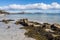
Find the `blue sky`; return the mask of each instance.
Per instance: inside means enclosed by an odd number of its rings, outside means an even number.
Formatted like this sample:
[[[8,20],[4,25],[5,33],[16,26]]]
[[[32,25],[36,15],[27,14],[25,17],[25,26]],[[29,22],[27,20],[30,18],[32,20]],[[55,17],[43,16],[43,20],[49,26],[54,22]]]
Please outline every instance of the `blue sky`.
[[[38,10],[35,9],[39,9],[42,10],[42,12],[47,12],[46,10],[49,10],[49,12],[52,12],[52,11],[50,11],[50,10],[55,9],[55,11],[58,10],[57,12],[59,12],[60,11],[60,0],[0,0],[0,9],[7,10],[9,11],[15,10],[16,11],[17,10],[17,11],[21,11],[23,9],[23,10],[26,10],[27,9],[28,12],[28,9],[30,9],[30,12],[32,9],[38,11]],[[45,11],[43,11],[44,9]],[[28,5],[26,6],[26,5]],[[44,8],[44,7],[46,7]],[[48,4],[49,4],[49,5]],[[56,4],[56,5],[55,5]],[[39,5],[39,6],[38,6]],[[24,6],[25,6],[25,7]],[[30,7],[29,7],[30,6]],[[59,10],[58,9],[59,9]]]
[[[60,3],[60,0],[0,0],[0,5],[4,5],[2,6],[6,5],[13,4],[30,4],[35,3],[39,3],[43,2],[44,3],[49,4],[53,2],[55,2]]]

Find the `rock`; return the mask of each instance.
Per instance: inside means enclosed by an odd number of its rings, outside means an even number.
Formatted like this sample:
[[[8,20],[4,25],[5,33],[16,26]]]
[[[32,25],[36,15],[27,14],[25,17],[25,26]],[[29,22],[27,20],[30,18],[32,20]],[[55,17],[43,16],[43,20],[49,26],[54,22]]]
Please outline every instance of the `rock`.
[[[21,19],[19,23],[23,25],[24,26],[28,26],[28,19]]]
[[[29,21],[27,20],[29,19],[22,19],[18,22],[24,26],[24,29],[28,30],[26,31],[28,32],[24,34],[27,35],[29,37],[35,38],[37,40],[42,40],[44,38],[48,39],[49,40],[53,40],[54,38],[55,37],[60,35],[60,25],[58,24],[53,24],[45,23],[41,24],[37,22]],[[59,37],[56,39],[60,39]],[[57,30],[57,31],[56,32],[56,30]],[[44,39],[44,40],[45,40],[46,39]]]
[[[42,25],[36,24],[38,25],[34,24],[32,25],[35,27],[40,27]]]
[[[51,29],[56,31],[60,31],[60,25],[58,24],[52,24],[51,27]]]
[[[0,22],[3,22],[7,24],[8,23],[11,21],[15,21],[10,19],[6,20],[4,19],[1,21]]]
[[[28,23],[28,19],[20,19],[20,22],[24,23],[22,22],[27,23]]]
[[[2,22],[6,23],[6,24],[10,22],[6,20],[2,20]]]
[[[60,36],[58,36],[53,39],[55,40],[60,40]]]
[[[9,26],[6,28],[9,29],[11,27]]]
[[[28,19],[23,19],[24,24],[25,23],[28,23]]]
[[[49,29],[45,29],[46,32],[55,32],[53,30]]]
[[[27,22],[28,26],[33,26],[33,23],[29,22],[28,23]]]
[[[16,20],[15,24],[21,24],[25,26],[26,24],[27,26],[28,20],[29,19],[21,19],[17,21]]]
[[[60,25],[55,23],[54,26],[58,28],[60,28]]]
[[[20,21],[16,21],[15,24],[18,24],[16,25],[20,24]]]
[[[58,35],[52,34],[53,37],[57,37],[60,36],[60,35]]]
[[[42,26],[42,28],[46,28],[50,29],[51,27],[51,25],[47,23],[43,23]]]

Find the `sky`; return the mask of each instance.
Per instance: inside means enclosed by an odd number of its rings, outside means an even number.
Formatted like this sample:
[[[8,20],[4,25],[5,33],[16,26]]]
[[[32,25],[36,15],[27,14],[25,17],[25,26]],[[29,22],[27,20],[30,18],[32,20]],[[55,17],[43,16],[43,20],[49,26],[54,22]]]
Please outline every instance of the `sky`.
[[[59,13],[60,11],[60,0],[0,0],[0,10],[5,10],[11,12],[19,12],[23,11],[30,12],[42,12],[47,13],[45,12],[49,13],[53,13],[51,12],[55,13]]]

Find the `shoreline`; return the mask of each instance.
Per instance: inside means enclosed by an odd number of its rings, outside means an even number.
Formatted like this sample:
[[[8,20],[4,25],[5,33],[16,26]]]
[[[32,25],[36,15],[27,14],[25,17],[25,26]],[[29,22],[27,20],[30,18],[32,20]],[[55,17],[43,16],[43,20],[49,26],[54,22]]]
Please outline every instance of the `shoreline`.
[[[20,28],[23,29],[27,30],[27,32],[25,32],[25,35],[28,37],[35,38],[33,39],[40,40],[57,40],[55,39],[60,40],[60,31],[59,33],[60,29],[60,24],[55,24],[43,23],[43,24],[36,22],[30,21],[27,19],[20,19],[20,21],[16,21],[16,24],[20,24],[24,26],[25,27]]]
[[[31,40],[33,39],[35,39],[35,40],[60,40],[60,24],[55,23],[55,24],[50,24],[50,23],[40,23],[41,22],[31,21],[27,19],[19,19],[19,20],[16,20],[16,21],[11,19],[5,19],[0,22],[5,23],[7,27],[6,29],[8,29],[9,32],[10,30],[13,31],[13,30],[11,30],[11,26],[12,26],[12,29],[16,30],[17,33],[17,30],[19,30],[20,31],[21,29],[25,30],[25,33],[23,33],[25,36],[26,39],[30,39],[31,38]],[[10,23],[10,21],[15,21],[14,23],[11,24],[11,25],[9,23]],[[18,29],[17,26],[19,26]],[[20,27],[21,25],[22,27]],[[16,26],[14,27],[14,26]],[[14,25],[13,24],[14,24]],[[14,28],[15,28],[15,29]],[[17,28],[17,29],[16,28]],[[20,30],[19,29],[20,29]],[[1,30],[0,30],[1,31]],[[23,32],[23,31],[22,31]],[[13,33],[14,33],[14,32]],[[21,33],[21,32],[20,32]],[[11,34],[12,35],[12,34]],[[17,38],[18,38],[18,37]]]

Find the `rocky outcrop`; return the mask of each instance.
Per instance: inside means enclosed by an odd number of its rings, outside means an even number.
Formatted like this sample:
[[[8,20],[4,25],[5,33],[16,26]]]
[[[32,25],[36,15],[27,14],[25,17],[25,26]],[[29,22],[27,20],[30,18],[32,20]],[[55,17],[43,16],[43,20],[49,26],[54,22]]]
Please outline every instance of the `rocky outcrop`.
[[[59,29],[60,29],[60,25],[58,24],[54,24],[44,23],[42,24],[37,22],[29,21],[27,20],[29,19],[21,19],[17,21],[16,20],[16,24],[20,24],[24,26],[30,26],[37,27],[41,27],[47,29],[45,28],[49,29],[53,29],[53,30],[58,28]]]
[[[27,35],[29,37],[35,38],[37,40],[53,40],[60,39],[59,36],[60,38],[60,25],[58,24],[54,24],[44,23],[42,24],[37,22],[29,21],[27,20],[29,19],[22,19],[18,21],[15,22],[18,24],[20,24],[24,26],[23,29],[26,29],[28,31],[24,34]]]

